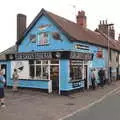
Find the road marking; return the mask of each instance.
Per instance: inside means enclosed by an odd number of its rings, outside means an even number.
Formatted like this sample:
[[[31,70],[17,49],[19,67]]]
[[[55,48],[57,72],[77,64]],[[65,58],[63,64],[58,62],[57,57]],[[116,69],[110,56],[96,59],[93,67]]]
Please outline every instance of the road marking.
[[[119,91],[116,91],[115,94],[119,94],[120,93],[120,89]]]
[[[67,118],[71,117],[77,113],[87,109],[95,105],[96,104],[97,104],[104,100],[105,98],[113,93],[119,89],[120,89],[120,87],[116,88],[106,94],[99,99],[81,108],[72,113],[69,114],[57,120],[63,120]]]

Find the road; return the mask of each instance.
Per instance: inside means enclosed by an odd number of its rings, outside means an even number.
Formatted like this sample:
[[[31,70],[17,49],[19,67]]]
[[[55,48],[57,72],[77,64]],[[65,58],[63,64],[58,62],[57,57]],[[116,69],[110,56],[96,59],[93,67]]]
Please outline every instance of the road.
[[[120,90],[117,91],[113,93],[109,96],[107,97],[102,101],[96,104],[89,108],[79,112],[75,114],[71,117],[64,119],[67,120],[120,120]]]

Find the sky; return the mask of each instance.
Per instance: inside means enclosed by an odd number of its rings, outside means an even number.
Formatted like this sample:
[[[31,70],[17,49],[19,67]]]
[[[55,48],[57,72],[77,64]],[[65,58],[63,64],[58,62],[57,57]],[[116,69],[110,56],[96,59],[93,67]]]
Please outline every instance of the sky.
[[[120,4],[119,0],[1,0],[0,5],[0,48],[0,52],[4,51],[5,50],[14,45],[15,45],[16,39],[16,16],[19,12],[20,13],[27,15],[27,26],[31,23],[34,18],[40,11],[43,8],[58,15],[68,19],[74,22],[76,22],[76,16],[78,11],[84,10],[86,14],[87,18],[87,28],[94,30],[97,28],[100,21],[101,20],[107,20],[109,24],[110,23],[113,23],[115,28],[116,36],[116,40],[118,37],[119,32],[120,34],[120,12],[119,14],[120,8]]]

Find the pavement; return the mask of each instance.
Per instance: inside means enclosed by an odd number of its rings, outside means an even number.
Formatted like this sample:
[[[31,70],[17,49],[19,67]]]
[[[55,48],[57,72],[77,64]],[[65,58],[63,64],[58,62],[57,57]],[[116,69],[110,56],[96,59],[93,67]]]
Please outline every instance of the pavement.
[[[117,82],[114,82],[109,85],[105,85],[103,88],[99,87],[94,91],[92,90],[86,90],[83,92],[79,92],[72,94],[68,96],[63,96],[55,94],[50,94],[42,92],[37,90],[38,91],[31,89],[19,89],[19,92],[12,92],[12,90],[10,89],[5,89],[5,93],[6,95],[5,99],[6,103],[6,108],[2,109],[0,109],[0,120],[64,120],[65,117],[69,115],[80,109],[85,108],[83,107],[88,106],[92,103],[94,103],[99,100],[112,91],[120,87],[120,81],[115,81]]]

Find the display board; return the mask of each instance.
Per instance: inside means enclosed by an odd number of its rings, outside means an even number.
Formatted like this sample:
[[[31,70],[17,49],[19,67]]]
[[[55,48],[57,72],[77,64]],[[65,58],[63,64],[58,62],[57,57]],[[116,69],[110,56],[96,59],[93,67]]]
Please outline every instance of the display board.
[[[14,69],[17,69],[19,75],[19,79],[29,79],[30,78],[29,75],[29,65],[28,61],[12,61],[11,64],[11,79],[13,74]]]

